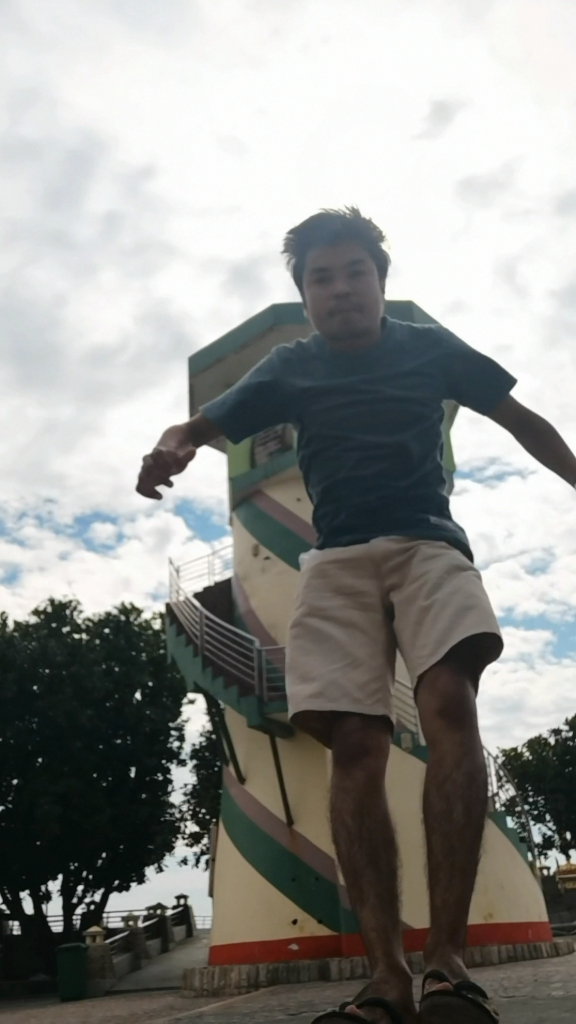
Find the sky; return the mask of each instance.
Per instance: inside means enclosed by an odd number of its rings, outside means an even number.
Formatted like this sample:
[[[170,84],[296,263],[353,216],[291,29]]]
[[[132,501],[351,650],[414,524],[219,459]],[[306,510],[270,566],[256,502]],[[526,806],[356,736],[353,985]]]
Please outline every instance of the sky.
[[[4,0],[0,5],[0,232],[1,471],[4,495],[0,515],[0,606],[18,619],[49,596],[76,596],[91,613],[124,601],[160,608],[166,596],[167,561],[200,555],[227,532],[225,457],[206,449],[161,503],[148,503],[133,490],[139,463],[167,425],[187,418],[186,357],[270,303],[299,298],[278,254],[285,231],[320,208],[356,204],[386,230],[392,259],[387,297],[413,300],[457,334],[496,359],[519,378],[515,397],[550,419],[576,449],[576,129],[576,7],[571,0],[220,0]],[[507,640],[504,657],[484,676],[479,703],[484,740],[492,750],[518,743],[576,713],[576,493],[535,463],[500,427],[462,410],[452,431],[458,467],[452,514],[466,527]],[[204,875],[174,867],[117,903],[134,906],[190,891],[199,914],[210,912]],[[191,735],[202,721],[198,703],[190,716]]]

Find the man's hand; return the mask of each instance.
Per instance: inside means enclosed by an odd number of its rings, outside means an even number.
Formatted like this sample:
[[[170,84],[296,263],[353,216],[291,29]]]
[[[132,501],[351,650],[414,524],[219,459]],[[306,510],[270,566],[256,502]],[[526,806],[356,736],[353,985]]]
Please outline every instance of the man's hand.
[[[152,452],[144,456],[137,484],[136,491],[144,497],[159,500],[163,497],[157,489],[160,485],[172,487],[171,477],[182,473],[189,463],[195,457],[197,448],[213,441],[221,436],[221,430],[200,412],[186,423],[168,428],[163,434]]]
[[[163,496],[157,489],[160,484],[172,488],[173,484],[170,478],[183,472],[186,467],[196,454],[196,448],[191,444],[189,424],[184,424],[169,428],[164,432],[157,445],[150,454],[144,456],[136,487],[136,491],[145,497],[160,500]]]

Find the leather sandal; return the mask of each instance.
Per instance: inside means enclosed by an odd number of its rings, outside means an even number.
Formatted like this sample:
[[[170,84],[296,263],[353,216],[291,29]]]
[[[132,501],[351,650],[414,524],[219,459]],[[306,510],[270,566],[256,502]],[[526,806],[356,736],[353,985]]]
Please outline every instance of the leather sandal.
[[[424,1024],[498,1024],[500,1018],[498,1010],[491,1002],[489,996],[480,986],[469,980],[453,982],[444,972],[437,970],[430,970],[423,977],[420,1007],[420,1018]],[[433,989],[427,992],[423,991],[428,980],[433,980],[450,985],[450,989]]]
[[[388,1021],[382,1021],[381,1024],[404,1024],[404,1020],[400,1010],[384,997],[372,996],[355,1003],[349,1001],[343,1003],[337,1008],[324,1012],[315,1018],[310,1024],[318,1024],[329,1021],[344,1020],[351,1024],[364,1021],[373,1024],[367,1017],[346,1012],[347,1007],[354,1006],[359,1010],[365,1008],[377,1008],[383,1010],[388,1017]]]

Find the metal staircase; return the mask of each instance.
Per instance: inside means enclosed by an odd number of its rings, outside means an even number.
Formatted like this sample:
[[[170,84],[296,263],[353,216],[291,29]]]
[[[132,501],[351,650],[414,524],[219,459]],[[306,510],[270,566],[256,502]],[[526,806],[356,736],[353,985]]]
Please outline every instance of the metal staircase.
[[[254,638],[208,608],[212,597],[220,595],[220,610],[231,617],[230,579],[232,574],[232,544],[213,551],[207,556],[176,566],[170,562],[170,611],[181,624],[206,664],[222,672],[222,677],[247,694],[255,695],[265,704],[274,703],[285,698],[284,674],[285,664],[285,648],[280,646],[264,647]]]

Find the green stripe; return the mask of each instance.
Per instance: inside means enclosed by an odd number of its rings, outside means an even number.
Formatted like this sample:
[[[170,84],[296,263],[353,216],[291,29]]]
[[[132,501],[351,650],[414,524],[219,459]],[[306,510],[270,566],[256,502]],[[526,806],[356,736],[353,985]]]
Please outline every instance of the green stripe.
[[[260,466],[251,469],[235,476],[230,475],[230,483],[232,499],[244,496],[247,490],[256,489],[262,481],[298,465],[296,451],[292,449],[273,456]]]
[[[235,508],[234,513],[244,527],[255,540],[295,570],[299,570],[299,556],[311,549],[312,545],[300,537],[291,530],[277,521],[249,500],[245,500]]]
[[[317,873],[312,868],[255,824],[236,803],[228,790],[224,787],[222,795],[221,815],[223,824],[229,837],[240,854],[266,881],[319,923],[337,933],[355,934],[358,930],[357,920],[352,912],[341,906],[336,885]]]

